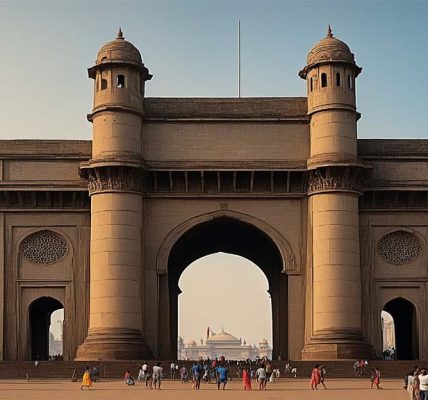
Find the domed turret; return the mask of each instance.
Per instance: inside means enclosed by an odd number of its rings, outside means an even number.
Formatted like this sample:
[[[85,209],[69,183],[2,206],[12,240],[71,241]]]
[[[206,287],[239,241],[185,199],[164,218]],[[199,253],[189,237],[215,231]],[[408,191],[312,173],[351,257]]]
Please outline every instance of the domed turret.
[[[102,47],[99,51],[96,60],[96,65],[104,63],[111,63],[111,62],[131,64],[134,63],[138,65],[142,64],[142,58],[140,53],[138,49],[131,43],[125,40],[122,30],[119,27],[119,31],[115,40],[109,42]]]
[[[330,26],[329,25],[327,35],[313,46],[308,54],[306,67],[299,72],[299,76],[305,79],[308,71],[318,65],[329,63],[345,63],[354,64],[356,71],[355,77],[361,72],[361,68],[356,65],[354,55],[347,44],[340,40],[334,37]]]
[[[331,160],[337,162],[355,159],[357,154],[356,123],[359,115],[356,110],[355,79],[362,69],[356,65],[354,56],[347,44],[335,38],[329,25],[327,36],[318,42],[310,51],[307,58],[307,64],[299,73],[300,77],[307,80],[308,107],[308,113],[311,117],[311,137],[310,158],[307,163],[310,167],[321,164]]]

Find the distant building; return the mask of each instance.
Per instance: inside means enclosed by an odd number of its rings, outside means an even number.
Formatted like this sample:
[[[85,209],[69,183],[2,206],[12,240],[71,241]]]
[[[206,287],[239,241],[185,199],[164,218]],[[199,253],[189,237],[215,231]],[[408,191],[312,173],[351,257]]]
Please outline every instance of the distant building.
[[[394,322],[392,318],[389,314],[385,313],[382,313],[381,322],[382,322],[383,342],[383,350],[394,348],[395,348],[395,331]]]
[[[259,346],[247,344],[246,341],[236,337],[223,330],[217,334],[212,332],[208,339],[204,340],[200,338],[199,345],[195,340],[191,339],[185,343],[182,337],[178,337],[178,359],[197,360],[201,358],[209,358],[213,359],[223,356],[227,359],[238,360],[254,359],[257,357],[266,357],[271,358],[272,354],[272,350],[269,346],[267,339],[260,339]]]
[[[54,335],[50,332],[49,335],[49,356],[58,355],[62,355],[63,353],[63,344],[61,339],[55,339]]]

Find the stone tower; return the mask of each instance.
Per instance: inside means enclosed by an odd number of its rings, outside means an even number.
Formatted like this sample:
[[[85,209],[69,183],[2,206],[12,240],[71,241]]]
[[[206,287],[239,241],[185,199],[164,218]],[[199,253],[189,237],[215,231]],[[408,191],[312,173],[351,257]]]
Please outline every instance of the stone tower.
[[[150,357],[151,353],[143,338],[142,313],[142,237],[141,233],[143,220],[142,173],[143,164],[142,149],[143,110],[145,81],[152,78],[144,64],[138,49],[125,39],[120,29],[117,38],[103,46],[98,53],[95,66],[88,69],[89,77],[94,79],[94,99],[93,112],[87,117],[93,124],[92,158],[89,162],[81,165],[80,172],[82,177],[88,181],[91,200],[90,318],[88,336],[78,350],[77,360],[100,360],[139,359]]]
[[[334,37],[329,26],[327,36],[316,44],[308,54],[306,66],[299,72],[299,76],[307,81],[308,105],[308,114],[310,118],[310,157],[307,162],[309,173],[309,259],[312,265],[308,274],[308,283],[306,345],[302,353],[302,359],[341,359],[370,357],[370,347],[364,343],[362,332],[362,318],[358,202],[361,179],[364,175],[365,164],[357,159],[357,122],[359,115],[356,110],[355,79],[362,70],[355,63],[354,56],[347,45]]]

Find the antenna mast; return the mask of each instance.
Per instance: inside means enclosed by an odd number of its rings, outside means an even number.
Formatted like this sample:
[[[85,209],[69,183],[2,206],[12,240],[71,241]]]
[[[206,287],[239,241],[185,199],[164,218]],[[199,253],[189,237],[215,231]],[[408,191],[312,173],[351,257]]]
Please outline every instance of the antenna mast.
[[[240,27],[240,19],[238,19],[238,98],[242,97],[241,96],[241,46]]]

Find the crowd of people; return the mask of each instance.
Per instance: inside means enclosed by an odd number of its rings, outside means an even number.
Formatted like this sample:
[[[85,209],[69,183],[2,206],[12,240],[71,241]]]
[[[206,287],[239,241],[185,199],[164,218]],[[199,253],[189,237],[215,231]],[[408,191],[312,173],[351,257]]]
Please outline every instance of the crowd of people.
[[[427,368],[423,367],[423,368],[416,366],[408,373],[404,380],[404,389],[406,389],[409,395],[410,400],[428,400],[428,379]]]
[[[193,362],[189,369],[184,362],[180,369],[178,362],[170,363],[170,379],[180,379],[182,384],[191,383],[192,389],[199,390],[202,383],[215,383],[218,390],[225,390],[228,382],[233,379],[229,373],[231,362],[222,358],[211,360],[201,360]],[[277,378],[282,377],[279,368],[274,368],[272,363],[268,358],[254,362],[233,363],[238,366],[237,371],[238,378],[242,380],[242,390],[251,390],[255,387],[259,390],[266,390],[268,382],[274,383]],[[134,386],[136,382],[144,384],[146,389],[160,390],[162,381],[166,376],[162,364],[158,362],[152,366],[145,361],[140,367],[136,381],[129,370],[125,371],[124,381],[127,386]],[[428,400],[428,376],[426,368],[416,367],[404,377],[404,388],[409,394],[410,400]],[[310,389],[317,390],[321,386],[326,389],[325,379],[327,371],[324,365],[316,364],[312,370],[310,378]],[[81,390],[92,388],[93,382],[99,380],[99,367],[95,366],[91,369],[86,367],[82,380]],[[379,367],[370,368],[370,388],[382,389],[380,384],[381,374]],[[354,376],[362,376],[364,370],[368,365],[368,360],[357,360],[354,364]],[[297,377],[297,368],[291,366],[290,362],[286,362],[284,372],[286,377]]]

